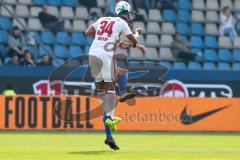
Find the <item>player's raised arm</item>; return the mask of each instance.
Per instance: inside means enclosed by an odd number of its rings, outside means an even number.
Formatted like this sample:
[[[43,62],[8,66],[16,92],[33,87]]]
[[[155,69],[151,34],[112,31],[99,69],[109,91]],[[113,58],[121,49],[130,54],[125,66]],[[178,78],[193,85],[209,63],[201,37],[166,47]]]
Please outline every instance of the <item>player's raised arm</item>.
[[[100,19],[97,20],[97,21],[88,27],[84,33],[85,33],[85,36],[91,37],[95,37],[96,32],[98,25],[98,23]]]
[[[90,25],[86,30],[84,33],[85,33],[85,36],[92,37],[96,36],[95,35],[96,30],[95,29],[93,25]]]
[[[140,49],[145,55],[147,52],[147,50],[144,45],[138,44],[138,38],[139,38],[141,33],[141,29],[139,27],[137,30],[136,28],[136,32],[134,35],[133,33],[127,34],[127,38],[131,41],[129,42],[122,42],[119,44],[119,48],[123,49],[136,48]]]
[[[133,43],[133,47],[135,45],[136,47],[137,42],[138,42],[136,37],[134,36],[136,35],[130,34],[126,36],[128,37],[127,38]]]
[[[129,49],[133,47],[133,43],[125,41],[121,42],[120,42],[118,47],[121,49]],[[136,48],[140,49],[145,55],[147,52],[147,50],[144,45],[138,44],[136,44]]]

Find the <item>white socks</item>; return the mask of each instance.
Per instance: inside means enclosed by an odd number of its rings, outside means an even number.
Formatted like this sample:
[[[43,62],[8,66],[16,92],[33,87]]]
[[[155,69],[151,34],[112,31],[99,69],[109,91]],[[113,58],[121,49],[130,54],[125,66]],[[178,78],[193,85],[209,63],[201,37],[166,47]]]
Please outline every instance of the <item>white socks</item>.
[[[107,91],[106,95],[105,93],[99,93],[98,96],[103,102],[102,103],[103,109],[107,116],[110,116],[113,120],[115,111],[116,104],[117,100],[116,102],[116,95],[115,91]]]

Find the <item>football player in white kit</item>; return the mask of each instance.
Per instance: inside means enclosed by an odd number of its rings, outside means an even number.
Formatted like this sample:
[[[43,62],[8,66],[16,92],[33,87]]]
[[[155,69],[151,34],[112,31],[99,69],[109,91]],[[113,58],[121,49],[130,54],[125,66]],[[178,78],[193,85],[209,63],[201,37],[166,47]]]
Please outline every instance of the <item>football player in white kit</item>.
[[[123,48],[136,47],[145,52],[146,52],[146,48],[143,45],[137,44],[137,40],[141,31],[141,30],[137,28],[135,36],[132,32],[129,26],[131,24],[132,20],[130,13],[131,8],[129,4],[125,1],[121,1],[116,4],[115,10],[118,17],[104,17],[100,18],[85,31],[85,35],[94,37],[94,40],[90,48],[89,53],[89,63],[92,75],[95,79],[97,87],[97,95],[103,102],[102,106],[105,113],[103,119],[105,126],[106,137],[105,144],[109,145],[111,149],[117,150],[119,149],[114,140],[112,136],[111,131],[116,131],[116,124],[120,122],[122,118],[114,117],[114,113],[117,101],[115,90],[115,83],[114,85],[116,79],[115,70],[114,50],[106,50],[106,45],[111,44],[119,44],[118,48]],[[120,39],[120,34],[124,34],[128,38],[130,42],[123,42],[119,43]]]

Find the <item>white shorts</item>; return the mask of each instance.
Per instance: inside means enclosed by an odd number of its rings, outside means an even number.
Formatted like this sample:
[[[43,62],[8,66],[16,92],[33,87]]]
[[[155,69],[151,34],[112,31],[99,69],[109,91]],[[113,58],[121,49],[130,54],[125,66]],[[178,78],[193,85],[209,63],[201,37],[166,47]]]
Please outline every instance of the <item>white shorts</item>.
[[[89,54],[89,63],[92,75],[95,79],[96,82],[102,82],[100,81],[109,82],[114,82],[115,80],[115,60],[109,55],[105,53],[95,53],[93,54]]]

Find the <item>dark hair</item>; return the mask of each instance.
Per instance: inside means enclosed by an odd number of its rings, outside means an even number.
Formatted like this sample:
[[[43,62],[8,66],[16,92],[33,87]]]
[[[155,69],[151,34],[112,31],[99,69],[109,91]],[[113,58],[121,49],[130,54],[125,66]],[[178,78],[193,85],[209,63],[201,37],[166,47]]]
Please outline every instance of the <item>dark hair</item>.
[[[46,56],[51,57],[47,54],[44,54],[40,57],[42,58]]]
[[[15,32],[13,31],[19,31],[21,29],[17,26],[13,26],[13,27],[11,31],[11,35],[14,35],[13,33]]]
[[[175,40],[177,35],[181,35],[181,33],[180,32],[176,32],[174,36],[174,38]]]
[[[25,49],[24,54],[30,53],[30,54],[32,53],[28,50],[26,50]]]
[[[32,54],[29,50],[25,50],[24,52],[24,56],[25,58],[26,54],[30,54],[32,60],[33,58]]]
[[[13,26],[12,30],[15,31],[16,30],[20,30],[20,28],[19,27],[15,25],[16,26]]]
[[[18,57],[18,54],[16,53],[12,55],[11,58],[16,57]]]
[[[223,6],[222,12],[225,13],[228,9],[232,9],[230,7],[226,6],[224,8]]]

